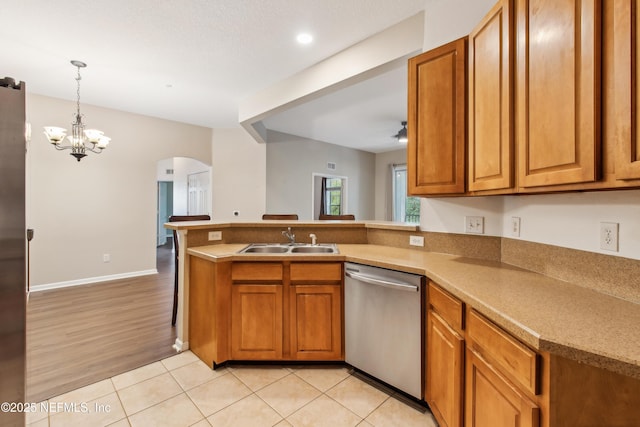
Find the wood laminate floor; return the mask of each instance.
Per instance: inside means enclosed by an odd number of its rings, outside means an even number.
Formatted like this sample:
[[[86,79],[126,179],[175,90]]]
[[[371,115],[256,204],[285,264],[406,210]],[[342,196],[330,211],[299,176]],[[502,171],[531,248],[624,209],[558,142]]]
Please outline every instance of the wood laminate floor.
[[[32,402],[40,401],[119,374],[175,354],[171,346],[175,341],[175,328],[171,328],[171,313],[174,283],[173,256],[170,245],[158,248],[158,274],[114,281],[38,292],[30,294],[27,312],[27,401]]]

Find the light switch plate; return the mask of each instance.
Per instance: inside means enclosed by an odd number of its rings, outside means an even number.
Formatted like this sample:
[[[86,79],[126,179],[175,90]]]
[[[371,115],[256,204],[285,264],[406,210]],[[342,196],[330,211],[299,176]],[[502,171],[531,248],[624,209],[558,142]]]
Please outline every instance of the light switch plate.
[[[514,237],[520,237],[520,231],[521,221],[520,217],[511,217],[511,236]]]
[[[480,216],[465,216],[465,232],[475,234],[484,234],[484,217]]]
[[[413,246],[419,246],[424,247],[424,237],[422,236],[415,236],[411,235],[409,240],[409,244]]]

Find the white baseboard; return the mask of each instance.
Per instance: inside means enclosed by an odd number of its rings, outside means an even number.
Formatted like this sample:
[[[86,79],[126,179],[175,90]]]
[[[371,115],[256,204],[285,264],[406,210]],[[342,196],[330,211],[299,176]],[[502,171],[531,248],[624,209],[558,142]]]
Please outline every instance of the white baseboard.
[[[173,346],[172,346],[174,350],[178,353],[180,353],[189,349],[189,345],[188,341],[184,342],[178,338],[177,337]]]
[[[35,292],[47,290],[77,286],[96,283],[116,280],[136,277],[149,275],[158,274],[157,269],[146,270],[133,272],[87,278],[68,281],[37,285],[30,286],[30,292]]]

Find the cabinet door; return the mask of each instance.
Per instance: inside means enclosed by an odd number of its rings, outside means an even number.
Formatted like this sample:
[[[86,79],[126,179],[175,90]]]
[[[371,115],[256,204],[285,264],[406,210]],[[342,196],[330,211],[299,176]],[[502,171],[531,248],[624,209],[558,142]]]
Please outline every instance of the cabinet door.
[[[280,359],[282,355],[283,326],[282,322],[283,298],[282,285],[241,285],[233,284],[231,298],[231,355],[233,359],[246,360]]]
[[[445,427],[457,427],[462,426],[463,396],[463,362],[464,340],[452,329],[445,323],[443,319],[430,309],[427,318],[426,382],[425,397],[440,426]]]
[[[476,427],[539,427],[539,407],[512,385],[478,354],[473,350],[467,347],[466,362],[465,425]]]
[[[514,184],[514,119],[513,94],[514,30],[512,12],[512,0],[500,0],[469,36],[469,138],[468,159],[469,191],[495,190],[512,188]]]
[[[638,131],[640,110],[638,84],[640,76],[640,69],[637,65],[638,51],[640,40],[640,33],[638,27],[640,23],[640,14],[636,0],[619,0],[614,3],[614,69],[616,116],[616,144],[617,142],[615,173],[617,179],[640,179],[640,139]]]
[[[410,59],[408,66],[408,194],[415,195],[459,194],[465,192],[466,104],[466,54],[467,38],[463,38]]]
[[[290,287],[290,341],[292,357],[296,359],[309,360],[342,360],[342,308],[341,287],[337,285],[296,285]]]
[[[588,182],[597,180],[601,172],[600,121],[600,62],[601,2],[594,0],[517,0],[517,114],[518,174],[520,187],[531,187]]]

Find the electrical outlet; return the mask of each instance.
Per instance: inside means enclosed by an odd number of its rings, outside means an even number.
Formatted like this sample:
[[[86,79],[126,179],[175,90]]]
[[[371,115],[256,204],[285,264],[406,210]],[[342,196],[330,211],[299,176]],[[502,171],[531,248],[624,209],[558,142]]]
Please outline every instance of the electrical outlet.
[[[604,250],[614,251],[617,252],[618,250],[618,233],[619,223],[600,222],[600,248]]]
[[[222,240],[222,231],[210,231],[208,234],[208,240],[211,241],[217,241]]]
[[[512,217],[511,220],[511,236],[514,237],[520,237],[520,229],[521,221],[520,217]]]
[[[103,254],[103,262],[105,263],[109,263],[110,261],[110,254]]]
[[[415,236],[411,235],[409,240],[409,244],[413,246],[419,246],[423,247],[424,245],[424,237],[422,236]]]
[[[484,234],[484,217],[480,216],[465,216],[465,232],[467,233],[480,234]]]

